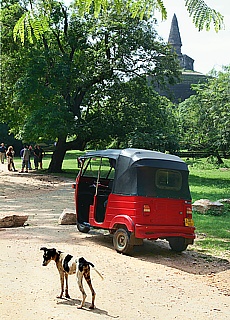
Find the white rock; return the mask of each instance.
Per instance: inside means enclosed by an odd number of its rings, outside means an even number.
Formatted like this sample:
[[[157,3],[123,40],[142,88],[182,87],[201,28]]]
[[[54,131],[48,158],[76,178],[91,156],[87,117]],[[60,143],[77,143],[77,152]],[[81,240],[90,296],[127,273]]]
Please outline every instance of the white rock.
[[[207,211],[211,211],[213,212],[217,215],[221,215],[223,211],[224,205],[219,201],[217,201],[213,202],[207,199],[201,199],[196,201],[192,204],[192,208],[196,211],[200,213],[205,214],[209,212]]]
[[[59,218],[58,223],[58,224],[63,225],[71,225],[76,224],[76,212],[74,210],[70,209],[66,209],[68,208],[64,209],[62,213]]]

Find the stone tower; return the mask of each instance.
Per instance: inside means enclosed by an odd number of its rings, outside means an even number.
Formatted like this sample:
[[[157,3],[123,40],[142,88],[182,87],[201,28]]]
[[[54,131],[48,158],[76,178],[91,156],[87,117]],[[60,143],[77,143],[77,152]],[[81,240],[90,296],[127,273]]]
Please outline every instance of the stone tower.
[[[194,71],[194,66],[193,68],[194,60],[181,52],[182,43],[180,34],[176,15],[174,14],[171,25],[170,33],[169,34],[168,43],[171,44],[172,50],[177,54],[178,58],[181,68],[181,79],[177,84],[173,85],[168,84],[163,88],[160,87],[158,83],[155,83],[154,88],[160,95],[165,96],[169,99],[174,103],[179,103],[183,101],[195,93],[191,88],[191,84],[201,83],[207,81],[207,76],[206,76],[199,72]]]
[[[193,68],[194,61],[193,59],[186,55],[181,53],[181,49],[182,45],[180,33],[177,18],[175,14],[174,14],[171,25],[171,27],[169,35],[168,42],[172,47],[172,48],[177,55],[182,69],[194,71],[194,66]]]

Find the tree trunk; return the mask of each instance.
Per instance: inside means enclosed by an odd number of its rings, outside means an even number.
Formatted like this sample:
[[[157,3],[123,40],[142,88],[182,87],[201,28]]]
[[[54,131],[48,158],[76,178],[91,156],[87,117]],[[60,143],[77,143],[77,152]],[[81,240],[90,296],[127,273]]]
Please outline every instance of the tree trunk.
[[[62,165],[67,149],[66,139],[61,139],[59,138],[52,156],[51,161],[49,165],[48,172],[51,173],[58,173],[62,172]]]
[[[52,155],[51,161],[49,165],[48,172],[51,173],[58,173],[62,172],[62,164],[67,150],[79,150],[83,151],[86,145],[87,141],[83,140],[79,137],[76,140],[68,142],[66,142],[66,138],[59,138],[54,151]]]
[[[216,150],[216,155],[218,162],[219,165],[224,163],[220,156],[219,152],[217,151]]]

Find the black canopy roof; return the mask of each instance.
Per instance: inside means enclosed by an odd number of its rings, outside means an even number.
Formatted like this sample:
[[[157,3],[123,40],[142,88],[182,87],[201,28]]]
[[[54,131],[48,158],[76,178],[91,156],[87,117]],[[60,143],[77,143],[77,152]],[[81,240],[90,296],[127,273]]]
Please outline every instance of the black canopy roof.
[[[177,156],[149,150],[141,149],[128,148],[126,149],[112,149],[93,151],[88,152],[79,159],[97,158],[96,157],[112,159],[116,160],[115,173],[112,193],[127,195],[136,195],[140,193],[139,189],[143,188],[143,184],[145,181],[145,186],[149,184],[149,189],[155,192],[155,196],[162,197],[167,197],[189,199],[191,198],[188,185],[188,168],[185,162]],[[175,170],[181,172],[183,179],[182,190],[177,192],[168,190],[168,191],[157,190],[156,186],[153,187],[155,173],[158,169]]]
[[[125,162],[125,166],[144,166],[163,167],[171,169],[184,170],[188,170],[186,163],[181,159],[177,156],[149,150],[132,148],[125,149],[111,149],[92,151],[88,152],[84,155],[79,158],[83,159],[95,157],[109,158],[117,160],[119,159],[119,163]],[[124,168],[122,164],[123,170]]]

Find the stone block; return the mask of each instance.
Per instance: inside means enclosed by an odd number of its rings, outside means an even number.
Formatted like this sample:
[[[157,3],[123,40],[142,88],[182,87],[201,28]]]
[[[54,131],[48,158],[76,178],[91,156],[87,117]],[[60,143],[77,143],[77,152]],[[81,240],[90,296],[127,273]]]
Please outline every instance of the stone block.
[[[63,225],[71,225],[76,224],[76,214],[75,210],[69,209],[65,208],[67,209],[64,209],[58,220],[58,224]]]
[[[1,214],[0,219],[0,228],[20,227],[24,226],[24,225],[28,218],[28,215],[15,214],[11,214],[9,213],[7,214]]]
[[[220,215],[223,213],[224,205],[219,201],[217,201],[213,202],[207,199],[202,199],[195,201],[192,205],[193,210],[194,210],[202,214],[209,214],[216,215]]]
[[[230,204],[230,199],[221,199],[219,200],[218,201],[225,204]]]

